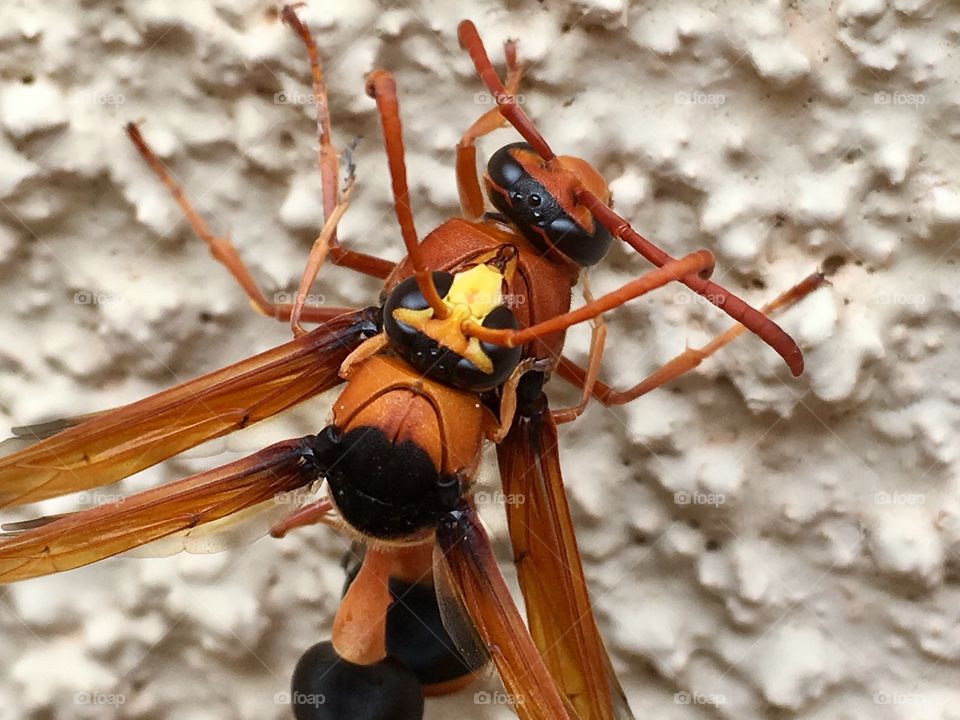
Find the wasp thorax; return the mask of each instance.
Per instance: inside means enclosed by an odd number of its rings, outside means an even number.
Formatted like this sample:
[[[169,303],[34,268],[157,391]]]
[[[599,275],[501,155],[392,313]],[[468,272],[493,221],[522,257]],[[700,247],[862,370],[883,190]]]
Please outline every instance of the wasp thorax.
[[[384,329],[396,350],[417,370],[442,382],[471,391],[487,390],[502,384],[514,370],[520,360],[522,348],[508,348],[481,341],[464,331],[471,324],[493,329],[516,329],[518,324],[512,311],[506,306],[502,295],[503,275],[491,265],[482,264],[456,274],[435,271],[432,276],[437,291],[450,311],[446,318],[436,318],[413,277],[402,281],[392,290],[384,305]]]
[[[552,247],[581,266],[590,266],[600,261],[607,252],[612,239],[605,227],[596,222],[586,207],[576,201],[576,191],[581,188],[589,190],[606,202],[609,192],[601,176],[586,161],[568,156],[558,157],[547,163],[526,142],[507,145],[500,149],[490,158],[485,179],[490,200],[538,249],[545,251]]]

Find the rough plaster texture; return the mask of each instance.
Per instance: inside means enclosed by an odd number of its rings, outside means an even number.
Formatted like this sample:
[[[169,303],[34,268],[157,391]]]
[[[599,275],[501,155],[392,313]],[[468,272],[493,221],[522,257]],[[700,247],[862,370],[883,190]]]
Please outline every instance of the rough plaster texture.
[[[459,134],[489,102],[455,44],[456,21],[470,15],[493,50],[513,35],[530,67],[522,92],[527,108],[556,148],[588,157],[612,183],[618,209],[675,255],[703,246],[717,253],[719,279],[759,303],[826,262],[833,282],[782,318],[806,351],[808,373],[795,382],[754,338],[745,338],[673,385],[620,410],[595,407],[562,433],[562,458],[599,619],[638,718],[957,718],[960,706],[960,523],[957,251],[960,227],[960,13],[953,3],[919,0],[644,2],[476,2],[465,8],[430,0],[314,2],[301,9],[323,47],[338,144],[360,135],[358,197],[342,223],[342,235],[355,249],[400,257],[373,105],[361,89],[364,74],[377,65],[393,70],[399,82],[416,220],[422,233],[457,211],[452,149]],[[219,232],[229,231],[268,294],[292,291],[320,219],[307,69],[298,42],[259,1],[36,3],[13,0],[0,5],[0,428],[124,403],[285,340],[286,327],[253,314],[236,286],[210,258],[123,138],[122,123],[135,118]],[[276,702],[302,649],[327,634],[341,583],[342,539],[319,527],[222,555],[112,560],[97,566],[0,590],[0,718],[283,718],[289,710]],[[611,344],[602,375],[623,385],[727,324],[715,309],[672,287],[609,315]],[[268,442],[317,430],[325,420],[329,397],[128,481],[122,490],[140,488],[230,459]],[[428,718],[511,716],[498,695],[474,696],[498,687],[492,678],[454,698],[428,702]],[[316,285],[317,302],[365,304],[376,299],[376,284],[332,269]],[[643,271],[643,261],[616,247],[592,275],[594,291],[610,289]],[[505,130],[481,145],[484,156],[516,136]],[[583,359],[587,332],[571,334],[570,352]],[[79,498],[89,505],[112,497],[116,487]],[[574,397],[558,380],[551,391],[560,403]]]

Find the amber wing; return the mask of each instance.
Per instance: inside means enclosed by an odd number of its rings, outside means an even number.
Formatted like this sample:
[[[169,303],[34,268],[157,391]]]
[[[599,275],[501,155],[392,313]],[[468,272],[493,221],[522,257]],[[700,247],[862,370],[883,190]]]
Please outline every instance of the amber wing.
[[[339,383],[338,368],[345,357],[366,335],[377,330],[373,309],[351,311],[290,342],[128,405],[97,415],[0,459],[0,508],[28,503],[112,483],[203,442],[262,420],[332,387]]]
[[[442,585],[452,590],[494,662],[514,709],[522,720],[557,720],[578,717],[569,703],[560,692],[530,636],[497,565],[489,539],[472,507],[463,502],[458,510],[444,517],[438,525],[435,572],[443,575]]]
[[[633,718],[615,675],[595,622],[561,475],[556,427],[543,401],[541,413],[518,419],[505,440],[497,449],[504,495],[515,501],[507,503],[508,525],[531,634],[553,676],[582,719],[597,720]]]
[[[7,583],[76,568],[141,546],[164,537],[219,521],[249,509],[288,501],[294,491],[309,485],[318,477],[308,438],[278,443],[241,460],[99,506],[58,517],[37,526],[0,539],[0,583]]]

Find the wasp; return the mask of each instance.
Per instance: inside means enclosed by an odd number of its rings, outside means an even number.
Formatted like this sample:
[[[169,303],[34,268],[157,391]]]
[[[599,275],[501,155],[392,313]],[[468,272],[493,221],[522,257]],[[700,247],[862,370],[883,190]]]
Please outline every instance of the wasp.
[[[586,160],[555,154],[514,98],[522,73],[514,42],[505,45],[506,83],[496,73],[473,23],[461,22],[458,39],[498,104],[469,127],[457,147],[456,176],[464,217],[450,219],[419,240],[410,205],[396,85],[388,71],[374,70],[365,83],[379,113],[405,259],[396,264],[342,247],[336,232],[354,189],[352,166],[340,190],[340,158],[332,146],[324,80],[314,39],[290,6],[281,13],[307,49],[316,100],[325,224],[308,256],[296,297],[288,304],[269,303],[229,240],[212,234],[134,123],[126,127],[131,141],[183,211],[194,230],[264,315],[290,322],[294,338],[283,345],[126,406],[88,416],[19,430],[35,443],[0,459],[0,507],[22,505],[115,482],[212,438],[240,429],[342,384],[329,423],[313,434],[283,441],[234,462],[94,508],[7,526],[0,544],[0,582],[13,582],[81,566],[165,539],[224,532],[256,521],[278,538],[298,527],[320,523],[346,534],[360,546],[329,640],[307,649],[293,673],[293,705],[297,719],[422,718],[424,695],[456,691],[492,659],[520,718],[617,718],[632,717],[594,620],[560,469],[556,425],[577,418],[592,396],[609,405],[627,402],[692,368],[746,329],[752,331],[781,355],[795,376],[804,369],[800,348],[766,313],[797,301],[823,280],[815,273],[759,311],[709,279],[714,257],[705,250],[674,259],[645,239],[610,208],[610,188]],[[618,391],[598,380],[605,336],[602,314],[671,282],[681,282],[739,322],[703,349],[689,350],[630,389]],[[527,616],[526,623],[509,592],[472,498],[482,449],[495,442],[504,493],[525,498],[506,511]],[[571,310],[571,293],[585,269],[601,261],[615,238],[625,242],[656,267],[623,286]],[[385,281],[378,304],[365,308],[310,307],[305,302],[320,267],[327,261]],[[562,356],[565,330],[581,322],[593,323],[589,365],[583,369]],[[524,138],[493,153],[482,176],[477,173],[476,141],[507,122]],[[581,388],[579,404],[551,410],[542,387],[555,374]]]

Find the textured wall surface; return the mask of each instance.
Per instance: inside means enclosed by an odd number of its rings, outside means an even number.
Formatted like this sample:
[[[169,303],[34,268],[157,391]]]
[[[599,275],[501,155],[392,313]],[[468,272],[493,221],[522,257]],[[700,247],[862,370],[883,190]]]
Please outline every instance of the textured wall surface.
[[[955,3],[920,0],[475,2],[467,10],[434,0],[311,0],[300,12],[320,39],[338,146],[360,135],[357,197],[340,227],[349,246],[395,259],[401,254],[372,101],[363,94],[363,74],[380,65],[397,73],[415,215],[421,234],[457,212],[452,150],[459,135],[490,102],[455,43],[456,22],[470,15],[493,51],[512,35],[529,67],[521,98],[555,148],[589,158],[612,183],[617,209],[675,256],[705,246],[719,258],[716,278],[758,304],[824,264],[833,281],[782,317],[807,354],[807,374],[795,381],[757,339],[743,338],[674,384],[619,410],[596,406],[561,432],[564,467],[600,622],[638,718],[956,718],[960,704],[960,438],[958,244],[960,234],[960,14]],[[293,291],[320,217],[307,66],[300,45],[264,3],[251,0],[85,3],[5,1],[0,14],[0,435],[16,424],[115,406],[280,343],[289,330],[252,312],[240,291],[203,248],[123,136],[122,124],[134,118],[218,232],[229,232],[267,294]],[[282,700],[293,665],[306,646],[327,635],[340,588],[343,540],[321,526],[224,554],[116,560],[0,590],[0,718],[286,719]],[[623,385],[728,325],[723,315],[681,288],[667,288],[608,315],[611,339],[602,377]],[[136,489],[220,463],[277,439],[316,431],[326,420],[328,397],[129,480],[119,491]],[[428,717],[509,718],[492,678],[453,698],[428,702]],[[317,302],[363,304],[376,300],[377,286],[342,269],[324,269],[315,289]],[[643,261],[617,246],[591,276],[594,291],[609,290],[646,269]],[[507,129],[481,143],[483,156],[516,137]],[[80,497],[81,505],[110,500],[119,490],[113,486]],[[588,332],[571,333],[569,352],[583,360]],[[559,403],[574,397],[558,379],[550,391]]]

